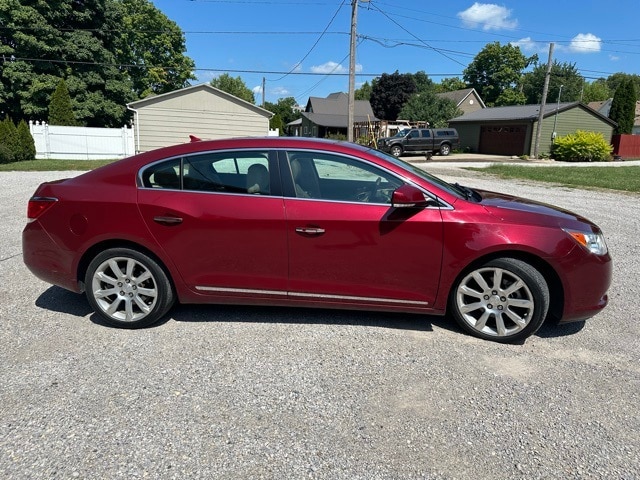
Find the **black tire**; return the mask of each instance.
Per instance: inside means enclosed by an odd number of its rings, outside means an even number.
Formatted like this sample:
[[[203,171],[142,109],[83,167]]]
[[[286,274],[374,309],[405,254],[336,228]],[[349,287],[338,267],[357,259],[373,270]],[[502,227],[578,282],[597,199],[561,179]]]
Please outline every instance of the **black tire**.
[[[501,343],[509,343],[523,340],[535,333],[544,322],[549,308],[550,298],[548,286],[542,274],[528,263],[510,258],[502,258],[493,260],[465,272],[453,287],[450,297],[450,309],[456,321],[464,330],[477,337]]]
[[[403,151],[402,147],[399,145],[393,145],[390,150],[391,154],[395,157],[398,157],[402,155]]]
[[[140,328],[148,326],[160,320],[172,306],[175,300],[175,295],[168,277],[163,268],[152,258],[138,251],[127,248],[112,248],[99,253],[89,264],[85,277],[85,287],[87,299],[97,315],[109,325],[121,328]]]
[[[451,150],[451,149],[450,145],[446,144],[442,144],[440,148],[440,155],[444,156],[448,156],[450,154]]]

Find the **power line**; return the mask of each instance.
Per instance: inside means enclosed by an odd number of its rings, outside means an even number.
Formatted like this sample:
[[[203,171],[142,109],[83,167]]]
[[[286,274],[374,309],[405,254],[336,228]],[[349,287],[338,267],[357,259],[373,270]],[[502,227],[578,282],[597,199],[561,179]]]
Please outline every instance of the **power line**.
[[[318,44],[323,37],[325,33],[329,28],[344,5],[345,0],[343,0],[338,8],[325,28],[316,41],[309,50],[300,61],[295,63],[291,70],[286,74],[276,79],[270,80],[269,81],[277,82],[281,80],[291,73],[294,72],[311,53]]]

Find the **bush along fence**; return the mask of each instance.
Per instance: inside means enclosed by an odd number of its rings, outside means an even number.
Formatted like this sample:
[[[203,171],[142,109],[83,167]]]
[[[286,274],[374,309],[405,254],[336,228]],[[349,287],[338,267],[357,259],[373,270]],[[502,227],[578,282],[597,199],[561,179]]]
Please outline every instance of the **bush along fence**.
[[[35,145],[26,123],[23,119],[16,125],[8,116],[0,122],[0,163],[10,163],[31,160],[35,159]]]
[[[29,121],[29,129],[35,143],[36,153],[36,159],[43,159],[94,160],[123,158],[135,154],[135,146],[133,129],[127,127],[117,128],[78,127],[49,125],[44,122],[37,122]]]

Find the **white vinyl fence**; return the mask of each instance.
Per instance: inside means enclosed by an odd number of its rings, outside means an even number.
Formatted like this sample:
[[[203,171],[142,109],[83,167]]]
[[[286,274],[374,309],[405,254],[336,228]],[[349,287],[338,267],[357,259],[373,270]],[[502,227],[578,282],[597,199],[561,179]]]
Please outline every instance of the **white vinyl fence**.
[[[58,159],[81,160],[115,159],[133,155],[135,151],[134,133],[132,128],[106,128],[84,127],[54,126],[48,125],[44,122],[37,122],[29,121],[30,131],[35,143],[37,159]]]

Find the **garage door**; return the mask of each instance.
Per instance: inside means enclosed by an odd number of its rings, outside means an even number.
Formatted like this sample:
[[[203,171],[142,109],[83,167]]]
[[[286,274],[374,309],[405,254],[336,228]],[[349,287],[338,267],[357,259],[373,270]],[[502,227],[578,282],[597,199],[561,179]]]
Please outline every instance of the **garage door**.
[[[525,153],[526,125],[513,125],[497,126],[481,126],[481,130],[479,150],[479,153],[505,155],[521,155]]]

